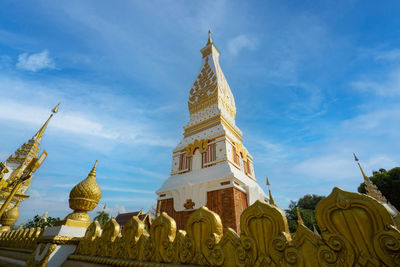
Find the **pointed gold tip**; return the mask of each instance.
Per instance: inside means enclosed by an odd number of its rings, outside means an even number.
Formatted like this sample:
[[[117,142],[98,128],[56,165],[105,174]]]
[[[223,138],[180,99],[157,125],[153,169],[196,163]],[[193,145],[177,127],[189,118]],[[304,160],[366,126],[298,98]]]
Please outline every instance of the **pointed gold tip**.
[[[299,207],[297,205],[296,209],[297,213],[297,217],[298,217],[297,221],[299,225],[304,225],[304,223],[302,219]]]
[[[267,186],[270,186],[269,178],[267,176],[266,179]]]
[[[96,175],[96,170],[98,161],[96,160],[94,165],[89,175],[97,176]]]
[[[60,103],[58,103],[55,108],[52,109],[52,113],[57,113],[60,105]]]
[[[274,205],[276,205],[274,200],[270,189],[269,190],[269,204]]]
[[[355,153],[353,153],[355,161],[358,162],[359,160],[357,157]]]
[[[211,29],[210,31],[209,29],[208,34],[209,35],[207,45],[211,44],[212,43],[211,34]]]

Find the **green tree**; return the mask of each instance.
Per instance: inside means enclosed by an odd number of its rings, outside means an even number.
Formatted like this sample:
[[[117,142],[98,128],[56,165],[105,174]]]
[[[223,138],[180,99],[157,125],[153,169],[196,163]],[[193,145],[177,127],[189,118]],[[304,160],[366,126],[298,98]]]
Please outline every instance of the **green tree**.
[[[37,214],[38,215],[36,215],[24,225],[24,228],[37,227],[41,227],[41,228],[54,226],[55,223],[61,219],[58,217],[50,217],[50,216],[45,219],[41,216]]]
[[[97,215],[94,219],[95,220],[97,220],[101,226],[104,226],[110,219],[110,215],[106,212],[104,211],[106,210],[101,210],[103,211],[99,211],[98,210]]]
[[[396,167],[388,171],[382,168],[377,171],[373,171],[373,176],[369,177],[372,183],[375,184],[388,201],[400,211],[400,167]],[[358,188],[358,192],[362,193],[366,193],[365,183],[361,183]]]
[[[297,214],[296,207],[299,207],[300,213],[304,223],[309,229],[313,229],[313,223],[318,228],[316,224],[315,213],[315,209],[317,205],[321,200],[325,198],[325,196],[314,195],[316,194],[311,195],[307,194],[301,198],[297,201],[291,201],[289,207],[285,211],[286,216],[288,221],[290,232],[294,233],[296,230],[298,225],[297,222],[298,218]]]

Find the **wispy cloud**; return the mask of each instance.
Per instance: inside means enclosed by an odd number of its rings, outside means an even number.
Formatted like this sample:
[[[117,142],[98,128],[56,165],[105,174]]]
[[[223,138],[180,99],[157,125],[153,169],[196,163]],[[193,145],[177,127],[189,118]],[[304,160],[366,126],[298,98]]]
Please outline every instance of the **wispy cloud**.
[[[46,84],[39,85],[28,80],[22,81],[18,79],[7,78],[0,76],[0,90],[15,89],[13,94],[5,94],[0,100],[0,104],[2,108],[0,115],[0,119],[9,121],[35,125],[39,126],[43,124],[49,114],[50,109],[46,109],[40,104],[32,105],[33,99],[38,99],[42,102],[51,101],[55,103],[61,99],[62,104],[59,112],[48,127],[55,129],[61,133],[78,135],[90,138],[104,139],[120,143],[135,144],[144,144],[152,146],[173,147],[176,143],[175,139],[168,137],[168,129],[161,130],[163,126],[154,119],[166,113],[174,110],[169,107],[161,107],[147,111],[146,107],[140,107],[140,103],[134,105],[136,100],[132,98],[129,106],[129,100],[123,97],[114,94],[97,92],[90,93],[87,85],[74,82],[76,88],[80,88],[84,91],[88,91],[85,96],[87,100],[96,103],[93,107],[89,106],[85,106],[81,104],[81,99],[77,96],[65,98],[63,91]],[[30,99],[17,97],[26,94],[32,95]],[[124,106],[124,114],[129,115],[121,118],[121,106]],[[37,88],[33,94],[30,88]],[[98,107],[102,107],[109,112],[106,112]],[[59,83],[69,83],[64,80]]]
[[[151,194],[155,194],[154,191],[148,190],[135,189],[122,187],[118,187],[102,186],[101,189],[105,191],[121,192],[136,193]]]
[[[16,67],[21,69],[28,70],[34,72],[44,69],[53,69],[55,68],[55,64],[52,58],[50,58],[49,53],[46,49],[43,52],[30,54],[26,53],[20,54],[18,57],[18,61],[16,65]]]
[[[396,61],[400,59],[400,49],[396,48],[398,49],[394,49],[385,51],[380,51],[375,54],[374,59],[378,61]]]
[[[251,38],[245,35],[239,35],[232,39],[228,42],[228,48],[229,52],[233,55],[237,55],[241,50],[245,49],[254,50],[256,47],[258,43],[258,42],[255,38]]]
[[[400,66],[391,71],[383,78],[379,78],[379,80],[374,80],[370,78],[365,78],[351,83],[351,86],[361,91],[366,92],[372,92],[378,95],[387,97],[394,96],[400,96]]]

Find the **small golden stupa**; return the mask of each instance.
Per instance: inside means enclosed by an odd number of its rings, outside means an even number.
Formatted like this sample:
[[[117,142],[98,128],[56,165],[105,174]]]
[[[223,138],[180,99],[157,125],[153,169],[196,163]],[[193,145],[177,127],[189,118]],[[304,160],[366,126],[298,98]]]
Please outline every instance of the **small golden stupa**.
[[[20,214],[18,208],[19,203],[17,203],[14,207],[8,210],[1,216],[0,220],[0,224],[2,225],[0,228],[0,233],[2,233],[10,230],[10,226],[14,224],[18,219],[20,216]]]
[[[57,223],[57,225],[62,225],[78,227],[87,227],[91,224],[90,218],[87,212],[93,210],[97,205],[101,197],[101,190],[96,180],[96,174],[97,160],[87,178],[82,181],[73,187],[73,188],[70,192],[69,201],[69,205],[73,212],[67,215],[65,219]]]

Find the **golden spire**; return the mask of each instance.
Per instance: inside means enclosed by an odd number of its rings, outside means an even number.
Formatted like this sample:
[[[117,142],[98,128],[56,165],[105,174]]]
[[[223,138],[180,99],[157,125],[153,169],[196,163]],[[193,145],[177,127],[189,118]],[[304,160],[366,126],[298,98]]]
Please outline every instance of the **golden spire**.
[[[55,113],[57,113],[60,103],[58,103],[56,107],[52,109],[52,113],[44,124],[39,130],[33,137],[33,139],[38,140],[40,140],[42,138],[43,134],[46,129],[49,122]]]
[[[298,206],[296,206],[297,217],[297,221],[299,225],[304,225],[304,223],[301,216],[300,210]]]
[[[209,30],[208,33],[209,36],[208,39],[206,46],[207,45],[214,43],[212,41],[211,34],[211,30]]]
[[[267,179],[267,183],[269,194],[269,204],[273,205],[277,206],[276,205],[273,198],[270,188],[270,184],[268,176]]]
[[[53,116],[58,110],[60,104],[58,104],[52,111],[52,113],[44,124],[39,130],[28,142],[23,144],[20,148],[18,148],[14,154],[10,155],[10,156],[6,161],[7,164],[11,162],[19,163],[21,165],[20,166],[28,164],[30,160],[37,157],[40,149],[40,142],[45,130],[46,130],[48,124],[50,120]],[[13,172],[17,169],[13,169],[12,172]]]
[[[367,195],[372,197],[381,202],[387,203],[387,199],[384,197],[375,184],[373,184],[369,178],[370,177],[367,177],[363,170],[355,153],[353,153],[355,161],[356,161],[358,165],[363,176],[365,185],[366,193]]]

